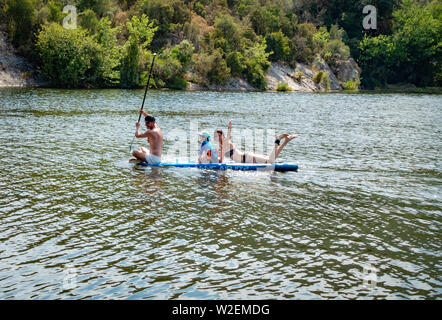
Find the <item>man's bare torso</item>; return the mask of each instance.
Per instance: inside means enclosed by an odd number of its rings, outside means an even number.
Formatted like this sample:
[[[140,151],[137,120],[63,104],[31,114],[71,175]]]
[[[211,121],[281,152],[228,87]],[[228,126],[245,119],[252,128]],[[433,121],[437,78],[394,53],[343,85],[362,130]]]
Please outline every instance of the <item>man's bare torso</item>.
[[[155,123],[155,125],[154,129],[150,130],[149,131],[148,141],[150,149],[150,154],[157,155],[155,156],[161,157],[162,155],[162,151],[163,137],[161,128],[157,125]]]

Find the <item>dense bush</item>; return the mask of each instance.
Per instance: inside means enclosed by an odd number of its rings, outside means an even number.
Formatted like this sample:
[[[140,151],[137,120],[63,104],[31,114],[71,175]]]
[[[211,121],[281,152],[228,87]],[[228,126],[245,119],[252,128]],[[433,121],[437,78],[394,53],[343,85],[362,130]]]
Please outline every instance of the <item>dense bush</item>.
[[[229,52],[236,51],[240,50],[241,42],[241,37],[239,27],[235,22],[231,16],[227,15],[220,15],[215,21],[214,28],[215,26],[215,31],[213,35],[215,43],[215,47],[220,48],[225,52]]]
[[[187,81],[184,79],[186,70],[190,63],[194,50],[193,46],[189,41],[185,40],[171,49],[167,49],[162,52],[158,58],[155,68],[156,86],[159,87],[167,87],[173,89],[184,89],[187,85]]]
[[[335,39],[333,40],[329,40],[326,44],[324,48],[321,53],[321,55],[329,65],[334,65],[336,60],[347,60],[350,56],[350,50],[348,46],[344,44],[341,40]]]
[[[313,80],[315,83],[320,84],[324,84],[327,91],[330,90],[330,78],[327,72],[320,70],[314,75]]]
[[[365,37],[360,44],[361,55],[359,61],[363,71],[363,84],[367,87],[373,87],[387,83],[408,82],[419,86],[442,85],[442,21],[441,17],[442,7],[439,1],[433,1],[423,7],[409,0],[405,0],[400,9],[393,12],[393,26],[391,35],[380,35],[376,37]]]
[[[113,11],[115,11],[116,10],[115,5],[115,1],[113,0],[73,0],[76,2],[68,2],[71,4],[76,4],[78,8],[79,11],[84,11],[89,9],[94,11],[95,13],[101,17],[105,15],[111,15]]]
[[[13,45],[21,50],[22,52],[27,53],[29,50],[30,42],[36,19],[36,13],[34,9],[35,5],[35,0],[7,0],[5,9],[7,17],[9,21],[8,28],[9,26],[9,34]]]
[[[59,0],[49,0],[47,5],[48,11],[48,16],[47,21],[50,22],[54,22],[61,23],[65,15],[62,11],[63,3]]]
[[[248,81],[255,87],[261,90],[266,90],[265,72],[270,68],[270,62],[268,61],[269,53],[265,52],[266,44],[264,40],[262,43],[257,43],[252,47],[245,50],[244,57],[244,69],[243,73]]]
[[[207,85],[211,83],[220,84],[225,84],[231,75],[230,73],[230,69],[227,65],[226,61],[224,60],[220,51],[216,49],[212,54],[208,54],[204,53],[197,56],[196,65],[195,64],[196,69],[203,78],[202,84]]]
[[[183,80],[182,66],[178,60],[172,57],[170,53],[170,49],[166,49],[157,59],[155,65],[155,83],[158,88],[164,87],[168,87],[178,89],[183,89],[179,85]]]
[[[150,22],[148,17],[144,13],[141,17],[133,16],[130,21],[127,21],[126,26],[129,36],[127,41],[124,46],[120,72],[120,85],[127,88],[138,87],[143,85],[142,76],[143,71],[146,70],[146,60],[147,52],[146,50],[153,38],[155,32],[157,28],[153,26],[153,22]]]
[[[233,76],[240,77],[242,74],[244,70],[243,59],[243,55],[240,53],[242,52],[234,51],[230,53],[229,53],[226,58],[226,63],[229,68],[230,68],[232,77]]]
[[[303,23],[298,25],[298,30],[293,40],[295,48],[294,53],[294,57],[293,55],[294,60],[302,62],[309,64],[314,60],[315,53],[319,52],[318,51],[318,47],[317,43],[314,39],[314,35],[317,33],[317,29],[313,24],[309,23]]]
[[[112,28],[110,18],[104,17],[98,21],[98,25],[94,34],[94,38],[101,47],[103,58],[105,62],[103,69],[103,76],[105,80],[106,78],[109,85],[116,85],[119,83],[120,75],[119,69],[120,70],[122,51],[123,49],[121,45],[119,47],[117,38],[122,28],[121,26],[116,27]]]
[[[69,65],[43,51],[42,40],[53,43],[57,47],[69,46],[74,36],[86,41],[76,49],[78,55],[83,54],[78,74],[74,73],[68,84],[65,80],[56,83],[62,86],[121,86],[130,88],[144,85],[148,66],[152,58],[152,52],[159,53],[155,81],[157,87],[184,88],[187,79],[196,79],[202,83],[225,83],[230,76],[246,78],[256,88],[262,89],[266,88],[265,75],[271,61],[280,61],[294,67],[298,61],[310,65],[318,54],[331,66],[338,60],[347,60],[351,54],[362,68],[362,85],[369,88],[397,82],[409,82],[419,86],[442,85],[442,48],[441,44],[442,22],[442,5],[440,0],[427,1],[409,0],[383,0],[376,3],[378,11],[378,29],[365,31],[362,27],[362,9],[368,2],[364,0],[309,0],[297,1],[275,0],[84,0],[0,0],[0,18],[8,24],[10,41],[19,51],[31,57],[36,52],[43,62],[56,65],[41,65],[42,73],[52,79],[61,78]],[[71,34],[55,30],[54,26],[48,27],[50,23],[60,24],[64,16],[62,6],[69,3],[77,6],[79,29]],[[141,18],[144,13],[148,24]],[[84,66],[91,69],[83,72]]]
[[[59,87],[86,87],[103,85],[107,80],[104,74],[104,67],[106,63],[102,54],[101,46],[82,29],[72,30],[68,30],[55,23],[44,26],[38,37],[36,45],[36,49],[41,60],[40,69],[41,74],[48,80],[52,86]]]
[[[122,87],[127,88],[132,88],[142,86],[141,79],[141,75],[142,67],[140,64],[140,49],[137,43],[130,41],[125,48],[124,55],[121,62],[120,75],[120,83]]]
[[[276,90],[279,92],[286,92],[291,91],[291,89],[288,85],[287,83],[283,82],[282,82],[278,84]]]
[[[383,86],[388,82],[394,78],[395,74],[393,70],[394,68],[394,60],[393,58],[395,49],[394,46],[394,41],[392,41],[391,36],[380,35],[376,37],[366,37],[360,42],[361,55],[359,59],[359,62],[363,71],[363,77],[362,82],[365,87],[371,88]]]
[[[352,81],[350,80],[343,84],[343,89],[347,91],[358,91],[359,81]]]
[[[79,25],[83,28],[89,31],[90,34],[94,34],[96,33],[98,29],[99,21],[94,11],[89,9],[88,9],[79,14],[78,21]]]
[[[348,46],[342,41],[345,31],[339,28],[335,25],[330,27],[330,32],[328,32],[326,27],[320,27],[318,31],[313,35],[313,39],[315,47],[328,64],[333,65],[336,60],[347,60],[350,54],[350,50]]]
[[[286,36],[280,31],[271,33],[266,36],[266,45],[267,43],[266,51],[270,54],[269,59],[272,61],[289,61],[290,59],[291,48],[290,47],[290,39]]]
[[[289,76],[291,77],[291,78],[298,82],[301,82],[305,77],[304,73],[301,71],[299,72],[295,72]]]
[[[133,15],[143,13],[147,15],[158,29],[152,44],[155,48],[159,49],[167,45],[167,43],[171,34],[183,29],[185,23],[191,23],[191,11],[183,0],[138,0],[131,10]]]

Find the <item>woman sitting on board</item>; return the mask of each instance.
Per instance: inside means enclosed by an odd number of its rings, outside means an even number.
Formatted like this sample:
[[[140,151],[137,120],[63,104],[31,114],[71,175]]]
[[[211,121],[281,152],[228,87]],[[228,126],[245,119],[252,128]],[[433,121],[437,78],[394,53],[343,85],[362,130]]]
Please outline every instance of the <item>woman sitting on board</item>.
[[[218,151],[216,149],[210,142],[210,135],[206,132],[200,132],[199,135],[199,139],[201,143],[201,146],[199,155],[198,159],[198,163],[219,163]]]
[[[219,140],[221,157],[220,162],[222,162],[224,156],[228,157],[235,162],[246,163],[256,163],[273,164],[281,151],[286,145],[290,141],[299,136],[296,134],[290,135],[287,133],[281,134],[277,136],[275,142],[274,147],[272,151],[269,156],[243,152],[237,149],[231,141],[231,135],[232,123],[233,122],[229,121],[228,133],[227,138],[224,136],[223,131],[219,129],[215,131],[215,135],[217,135]],[[282,143],[281,142],[282,139],[284,139]]]

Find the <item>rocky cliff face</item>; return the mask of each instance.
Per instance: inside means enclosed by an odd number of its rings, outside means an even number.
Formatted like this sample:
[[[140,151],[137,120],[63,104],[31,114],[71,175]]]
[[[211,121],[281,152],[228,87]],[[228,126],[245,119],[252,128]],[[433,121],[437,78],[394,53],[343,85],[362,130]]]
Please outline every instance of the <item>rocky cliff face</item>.
[[[266,76],[268,86],[268,90],[276,90],[279,84],[286,83],[291,90],[291,91],[300,92],[323,92],[327,90],[326,82],[316,83],[313,79],[319,71],[323,71],[328,74],[330,80],[329,85],[329,89],[333,91],[342,90],[342,85],[351,80],[354,81],[359,81],[361,71],[354,60],[351,58],[345,61],[338,61],[333,68],[324,61],[318,55],[310,66],[298,62],[295,69],[280,63],[273,63]]]
[[[10,45],[4,25],[0,29],[0,87],[34,87],[46,85],[46,82],[37,75],[34,67],[22,57],[19,56],[14,48]]]
[[[327,91],[327,86],[326,82],[316,83],[313,79],[319,71],[324,71],[329,76],[329,89],[333,91],[336,90],[341,90],[343,85],[348,81],[354,81],[359,83],[361,71],[356,62],[351,58],[345,61],[337,60],[333,66],[329,66],[321,57],[317,56],[311,65],[297,63],[295,69],[280,63],[273,63],[267,73],[266,78],[268,90],[277,90],[278,84],[287,84],[291,91],[298,92],[322,92]],[[0,28],[0,87],[37,87],[46,86],[48,83],[39,77],[34,67],[25,59],[19,56],[16,51],[9,43],[4,24]],[[190,82],[186,90],[208,90],[231,91],[258,91],[245,80],[238,78],[231,78],[226,85],[211,85],[207,88]]]
[[[358,83],[359,85],[360,79],[361,70],[353,58],[349,58],[348,60],[337,60],[333,66],[330,66],[341,84],[342,85],[349,81],[353,81]]]

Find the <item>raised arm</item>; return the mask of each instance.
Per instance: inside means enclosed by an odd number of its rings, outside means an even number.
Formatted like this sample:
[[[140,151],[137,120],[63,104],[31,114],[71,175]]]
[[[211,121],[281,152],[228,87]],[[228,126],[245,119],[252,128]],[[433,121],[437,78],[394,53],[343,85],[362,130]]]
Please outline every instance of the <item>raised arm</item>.
[[[151,134],[150,130],[149,129],[145,132],[141,134],[139,131],[140,127],[140,123],[138,122],[136,122],[136,130],[135,137],[138,138],[146,138],[150,136]]]
[[[139,133],[140,123],[141,122],[137,122],[136,125],[136,131],[135,136],[138,138],[145,138],[149,136],[149,131],[151,130],[147,130],[145,133],[141,134]],[[139,113],[143,115],[144,117],[148,115],[143,109],[140,109]]]
[[[140,112],[144,117],[148,115],[143,109],[140,109]]]
[[[228,128],[227,141],[229,146],[229,150],[231,150],[235,149],[235,145],[232,143],[231,138],[232,125],[232,121],[230,119]]]
[[[230,142],[231,138],[232,122],[230,119],[228,129],[228,130],[227,138]]]

